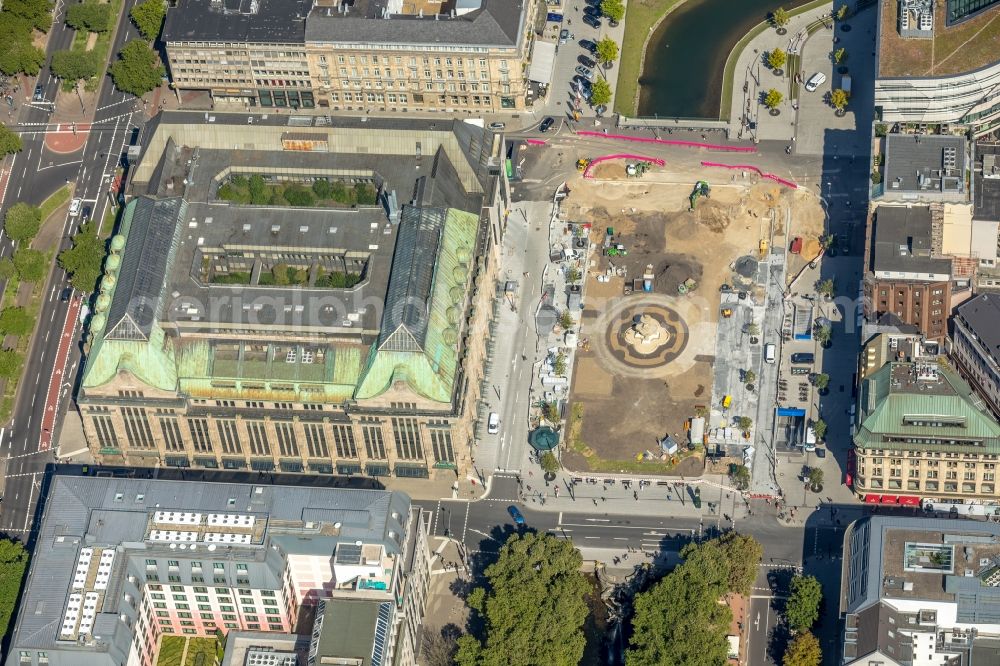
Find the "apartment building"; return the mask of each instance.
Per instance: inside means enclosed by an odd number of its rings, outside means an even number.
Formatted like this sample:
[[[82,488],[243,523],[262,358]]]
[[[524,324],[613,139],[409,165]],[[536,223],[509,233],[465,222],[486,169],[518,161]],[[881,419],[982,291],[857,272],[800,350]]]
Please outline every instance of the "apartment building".
[[[992,44],[996,41],[995,20],[1000,12],[1000,3],[994,0],[880,0],[878,8],[878,37],[874,102],[882,120],[889,123],[938,124],[954,124],[970,127],[977,135],[985,134],[1000,125],[1000,58]]]
[[[840,662],[846,666],[871,666],[905,664],[913,666],[984,666],[997,663],[1000,647],[1000,526],[991,522],[874,516],[851,523],[845,536],[840,599],[840,611],[844,629]]]
[[[857,424],[853,439],[855,462],[854,490],[865,502],[914,505],[938,502],[980,507],[963,511],[981,511],[983,507],[998,505],[997,461],[1000,456],[1000,426],[968,385],[950,369],[934,361],[921,360],[910,362],[890,362],[861,380],[858,393]]]
[[[230,3],[213,0],[178,0],[168,11],[163,34],[173,84],[180,89],[210,90],[213,97],[235,99],[250,106],[304,108],[361,111],[430,111],[491,113],[524,109],[527,65],[531,48],[531,20],[536,14],[537,0],[418,0],[244,0]]]
[[[484,372],[493,347],[498,242],[502,233],[502,190],[481,128],[459,121],[345,120],[337,129],[289,130],[286,116],[255,124],[252,147],[233,152],[232,145],[246,145],[246,126],[189,126],[185,114],[166,115],[135,172],[130,192],[140,195],[128,204],[109,256],[86,339],[88,354],[77,399],[91,451],[102,462],[146,467],[169,466],[304,473],[453,479],[470,473],[477,428],[484,428]],[[245,186],[255,178],[262,189],[280,184],[304,189],[321,179],[335,190],[369,192],[369,205],[300,207],[245,204],[220,200],[218,192]]]
[[[866,269],[863,284],[865,317],[870,321],[882,323],[888,318],[897,323],[912,325],[928,340],[943,343],[947,334],[947,322],[951,312],[952,276],[952,259],[933,253],[931,208],[927,206],[894,206],[880,205],[874,212],[869,224],[865,261]]]
[[[162,636],[211,637],[218,632],[261,632],[288,635],[309,618],[320,600],[378,604],[380,622],[367,657],[373,665],[411,664],[429,582],[430,553],[427,542],[429,518],[404,495],[393,492],[215,483],[56,476],[52,480],[6,663],[10,666],[151,666],[156,663],[159,641]],[[350,626],[339,625],[337,632],[350,631]]]

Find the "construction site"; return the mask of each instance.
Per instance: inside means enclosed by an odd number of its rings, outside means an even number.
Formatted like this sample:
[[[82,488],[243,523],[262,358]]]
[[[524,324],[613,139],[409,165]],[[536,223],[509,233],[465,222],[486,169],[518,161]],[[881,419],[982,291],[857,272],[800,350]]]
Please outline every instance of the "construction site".
[[[578,471],[622,471],[690,475],[701,474],[708,433],[722,425],[712,414],[719,320],[733,316],[734,308],[723,303],[764,301],[753,279],[757,264],[775,250],[786,256],[792,237],[818,238],[823,231],[824,212],[814,195],[750,176],[696,177],[686,182],[656,166],[636,178],[621,161],[577,166],[582,175],[567,182],[568,193],[559,215],[577,230],[586,229],[589,250],[579,262],[584,283],[578,342],[570,388],[564,465]]]

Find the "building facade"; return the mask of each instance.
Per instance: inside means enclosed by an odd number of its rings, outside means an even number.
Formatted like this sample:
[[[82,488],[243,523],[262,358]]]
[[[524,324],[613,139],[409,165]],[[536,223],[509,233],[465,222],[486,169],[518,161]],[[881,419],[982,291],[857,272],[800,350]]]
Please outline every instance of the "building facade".
[[[933,502],[982,507],[1000,506],[997,478],[997,462],[1000,457],[1000,426],[965,382],[949,369],[933,361],[891,362],[861,380],[858,393],[857,425],[853,440],[856,461],[855,492],[868,503],[898,503],[915,504]]]
[[[868,241],[866,245],[864,288],[864,306],[866,318],[873,322],[883,321],[887,316],[900,323],[915,326],[922,335],[929,340],[943,343],[947,335],[947,322],[951,310],[952,280],[952,259],[933,254],[931,212],[928,206],[883,206],[875,210],[868,226]]]
[[[267,108],[324,108],[354,111],[430,111],[492,113],[525,108],[527,63],[531,48],[530,20],[535,15],[536,1],[477,0],[452,6],[439,2],[404,3],[397,0],[264,0],[241,3],[237,10],[211,0],[180,0],[168,10],[163,32],[172,84],[178,90],[208,90],[213,96]]]
[[[1000,5],[993,0],[934,2],[927,0],[882,0],[879,4],[879,39],[874,101],[882,120],[890,123],[953,124],[971,127],[975,133],[987,133],[1000,124],[1000,58],[991,46],[995,38],[991,29],[984,30],[1000,11]]]
[[[54,477],[23,595],[22,613],[17,618],[7,662],[8,666],[153,666],[162,636],[211,637],[218,631],[295,633],[302,622],[301,611],[327,598],[380,604],[384,621],[368,655],[373,665],[414,664],[415,638],[407,613],[423,614],[429,578],[428,517],[403,494],[375,491],[77,477]]]
[[[276,150],[243,151],[247,167],[235,162],[233,151],[211,148],[212,139],[225,145],[239,128],[216,127],[197,149],[180,145],[187,128],[161,126],[160,145],[137,170],[138,189],[156,192],[131,201],[114,240],[88,336],[89,354],[77,400],[91,451],[101,462],[151,467],[168,466],[421,478],[470,474],[476,432],[485,418],[480,401],[493,332],[501,188],[495,178],[479,180],[478,152],[471,163],[466,149],[476,148],[481,129],[461,122],[433,131],[420,122],[412,134],[434,156],[439,176],[423,178],[418,159],[393,153],[393,132],[374,121],[314,135],[308,140],[364,144],[377,135],[387,155],[282,151],[283,127],[256,127],[258,146],[276,144]],[[293,210],[287,207],[220,205],[211,200],[221,187],[258,177],[295,186],[319,177],[337,180],[349,173],[354,187],[377,189],[384,206]],[[393,209],[396,189],[413,192],[424,187],[415,201]],[[189,183],[181,196],[164,196],[181,180]],[[198,157],[194,178],[189,167],[196,149]],[[295,134],[296,146],[308,138]]]
[[[1000,418],[1000,294],[985,293],[977,296],[958,308],[952,324],[951,357],[959,371],[984,401],[995,416]]]

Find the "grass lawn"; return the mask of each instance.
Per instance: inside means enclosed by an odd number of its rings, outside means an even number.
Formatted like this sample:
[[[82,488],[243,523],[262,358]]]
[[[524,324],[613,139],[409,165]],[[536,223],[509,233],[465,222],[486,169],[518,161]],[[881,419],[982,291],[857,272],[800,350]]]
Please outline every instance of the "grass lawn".
[[[630,0],[627,5],[625,19],[625,29],[618,72],[617,90],[615,100],[615,111],[627,116],[635,115],[638,89],[643,66],[643,50],[653,28],[665,14],[685,0]]]
[[[188,639],[188,651],[183,666],[213,666],[215,662],[217,640],[213,637],[199,637]]]
[[[160,646],[157,658],[156,666],[182,666],[182,659],[185,642],[185,637],[163,635]]]
[[[61,206],[68,202],[70,198],[70,189],[68,185],[65,185],[48,197],[39,207],[41,213],[41,217],[43,224],[53,212]]]

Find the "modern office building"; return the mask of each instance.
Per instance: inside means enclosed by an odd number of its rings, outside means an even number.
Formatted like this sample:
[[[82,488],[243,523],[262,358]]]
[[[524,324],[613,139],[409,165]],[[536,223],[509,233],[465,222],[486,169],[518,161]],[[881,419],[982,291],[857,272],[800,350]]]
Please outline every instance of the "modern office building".
[[[1000,57],[996,47],[1000,26],[996,19],[1000,11],[1000,2],[989,0],[879,0],[875,103],[882,121],[890,123],[936,124],[969,126],[978,134],[988,133],[1000,123]]]
[[[163,637],[214,637],[217,631],[295,633],[309,633],[317,605],[358,602],[379,609],[375,626],[341,624],[337,632],[370,633],[365,662],[377,666],[412,664],[430,576],[429,517],[398,492],[174,481],[55,476],[51,483],[7,659],[7,666],[152,666]]]
[[[943,343],[947,333],[947,321],[951,311],[952,273],[952,259],[934,253],[934,245],[940,245],[940,239],[931,238],[933,228],[931,210],[928,206],[882,206],[875,209],[869,224],[866,248],[864,284],[864,306],[866,318],[870,321],[881,321],[888,315],[903,324],[912,324],[928,340]]]
[[[960,136],[932,136],[892,133],[885,137],[885,159],[882,167],[884,190],[882,200],[929,203],[934,202],[968,202],[969,194],[965,179],[968,160],[967,140]]]
[[[172,82],[177,89],[210,91],[214,98],[240,101],[249,106],[366,111],[463,111],[483,113],[525,108],[526,75],[537,0],[421,0],[417,2],[394,0],[178,0],[169,7],[162,34]]]
[[[840,662],[846,666],[911,665],[986,666],[1000,661],[1000,525],[980,521],[872,516],[852,523],[845,534],[839,610],[845,625]]]
[[[492,339],[498,247],[504,217],[503,186],[481,127],[459,121],[345,120],[338,128],[289,129],[287,115],[258,122],[249,136],[246,127],[188,123],[189,114],[167,115],[156,130],[131,183],[132,199],[114,238],[87,337],[88,355],[77,399],[91,451],[101,462],[139,466],[171,466],[425,478],[440,474],[451,480],[471,472],[475,430],[485,419],[480,400]],[[271,205],[275,186],[301,193],[322,180],[330,197],[360,201],[351,205]],[[258,205],[219,198],[242,188],[257,189]]]
[[[950,369],[932,360],[918,360],[911,362],[890,362],[861,380],[858,392],[857,423],[853,439],[856,465],[853,490],[867,503],[912,504],[930,500],[982,506],[998,504],[999,497],[996,474],[997,461],[1000,456],[1000,426],[968,385]]]

